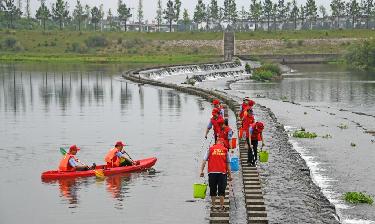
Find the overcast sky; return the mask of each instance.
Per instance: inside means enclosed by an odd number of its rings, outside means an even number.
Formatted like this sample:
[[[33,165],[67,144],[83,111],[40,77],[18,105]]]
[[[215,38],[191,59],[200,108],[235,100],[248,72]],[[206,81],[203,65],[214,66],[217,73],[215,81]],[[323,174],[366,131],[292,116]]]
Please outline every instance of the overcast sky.
[[[118,0],[81,0],[81,4],[87,4],[91,6],[98,6],[103,3],[106,14],[109,8],[111,8],[114,15],[118,15],[117,14],[116,6],[117,7]],[[144,11],[144,15],[145,19],[150,21],[155,19],[156,14],[157,0],[143,0]],[[195,6],[198,0],[181,0],[182,4],[181,8],[184,9],[184,8],[188,9],[191,18]],[[138,0],[123,0],[130,8],[134,8],[133,16],[135,16],[138,5]],[[251,0],[236,0],[238,11],[243,5],[248,11]],[[32,11],[32,15],[34,15],[36,10],[40,4],[39,0],[31,0]],[[330,0],[316,0],[318,7],[323,4],[328,10],[329,8]],[[76,0],[67,0],[69,6],[69,10],[72,12],[76,3]],[[47,0],[47,5],[50,7],[55,0]],[[297,0],[298,4],[305,4],[306,0]],[[219,5],[222,6],[224,0],[218,0]],[[162,0],[163,7],[165,7],[167,0]],[[203,0],[203,2],[208,3],[211,1],[209,0]],[[26,0],[22,0],[24,8]],[[272,0],[275,2],[278,0]]]

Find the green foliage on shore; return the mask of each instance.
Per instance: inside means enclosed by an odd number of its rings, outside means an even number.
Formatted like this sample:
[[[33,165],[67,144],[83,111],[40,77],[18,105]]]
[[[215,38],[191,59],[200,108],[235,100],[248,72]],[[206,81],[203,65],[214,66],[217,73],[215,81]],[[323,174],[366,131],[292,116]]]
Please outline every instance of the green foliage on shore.
[[[361,192],[346,192],[344,195],[345,202],[346,201],[350,203],[356,204],[360,203],[364,203],[372,205],[373,204],[373,200],[372,197]]]
[[[263,82],[272,80],[276,77],[281,75],[281,70],[278,65],[274,64],[264,64],[259,68],[255,69],[251,77],[251,79],[255,79],[254,80]]]
[[[317,136],[317,134],[312,132],[310,133],[311,132],[301,131],[295,131],[292,136],[296,138],[316,138]]]
[[[349,48],[349,50],[345,57],[347,63],[357,68],[368,70],[369,69],[375,69],[375,41],[373,40],[369,41],[367,40],[359,44],[357,44]]]

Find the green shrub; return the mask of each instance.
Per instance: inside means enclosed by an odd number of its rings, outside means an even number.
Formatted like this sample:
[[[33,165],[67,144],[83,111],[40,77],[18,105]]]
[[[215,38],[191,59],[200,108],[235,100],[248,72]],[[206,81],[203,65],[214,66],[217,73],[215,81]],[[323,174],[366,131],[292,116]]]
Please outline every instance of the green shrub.
[[[11,37],[8,37],[4,39],[3,44],[2,44],[4,48],[14,48],[16,46],[17,40],[15,38]]]
[[[274,76],[274,74],[270,71],[268,71],[256,69],[253,73],[251,78],[257,81],[270,81]]]
[[[247,63],[246,62],[245,69],[246,73],[249,74],[251,73],[251,68],[249,64]]]
[[[304,40],[298,40],[297,43],[298,46],[303,46],[304,42]]]
[[[365,41],[362,43],[358,44],[350,45],[348,52],[345,56],[346,62],[351,65],[358,68],[362,69],[366,69],[375,68],[375,56],[374,58],[375,52],[375,41],[373,40],[371,41]]]
[[[347,192],[344,194],[344,198],[347,202],[356,204],[361,203],[366,203],[371,205],[373,204],[373,200],[371,196],[365,194],[360,192]]]
[[[108,43],[107,39],[103,36],[93,36],[89,37],[89,38],[85,40],[85,43],[87,47],[104,47],[108,45]]]
[[[291,41],[287,40],[286,43],[286,47],[289,48],[293,48],[294,45],[293,44]]]
[[[316,133],[312,133],[303,131],[296,131],[293,133],[293,137],[298,138],[316,138],[317,136],[317,134]]]
[[[338,127],[341,129],[348,129],[348,126],[345,124],[341,123]]]
[[[69,51],[77,53],[86,53],[88,49],[87,48],[85,45],[80,43],[75,42],[73,43],[72,44],[70,48],[68,48],[68,52]]]
[[[281,70],[279,66],[275,64],[263,64],[261,68],[265,69],[263,70],[268,70],[277,75],[281,75],[282,74]]]

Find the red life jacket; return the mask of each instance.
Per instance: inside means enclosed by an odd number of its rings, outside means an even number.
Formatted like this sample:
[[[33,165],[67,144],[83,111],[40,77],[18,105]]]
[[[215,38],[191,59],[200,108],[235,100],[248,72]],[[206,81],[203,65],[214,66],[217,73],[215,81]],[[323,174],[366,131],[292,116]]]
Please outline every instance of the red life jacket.
[[[255,120],[253,115],[246,115],[248,116],[244,116],[242,122],[242,128],[244,133],[246,133],[246,137],[248,138],[249,136],[249,129],[252,124],[255,123]]]
[[[224,145],[228,150],[229,148],[229,142],[228,135],[231,130],[231,128],[227,126],[222,130],[222,128],[218,135],[218,138],[223,138],[224,140]]]
[[[260,131],[256,128],[256,124],[255,123],[251,125],[253,131],[251,136],[251,140],[263,141],[262,140],[262,131]]]
[[[211,146],[209,150],[208,163],[208,173],[222,173],[226,174],[227,172],[227,156],[228,150],[223,145],[218,144]]]
[[[70,165],[69,160],[72,158],[74,158],[74,160],[78,161],[78,160],[74,155],[67,153],[66,154],[60,162],[59,167],[59,171],[75,171],[75,168]]]
[[[220,133],[221,130],[220,123],[224,123],[224,120],[222,116],[220,114],[216,120],[213,118],[211,118],[211,122],[213,126],[214,133],[216,134]]]
[[[107,166],[112,167],[119,167],[120,165],[120,160],[117,156],[116,153],[120,151],[118,150],[120,149],[114,148],[112,149],[107,153],[105,157],[105,161],[107,164]]]

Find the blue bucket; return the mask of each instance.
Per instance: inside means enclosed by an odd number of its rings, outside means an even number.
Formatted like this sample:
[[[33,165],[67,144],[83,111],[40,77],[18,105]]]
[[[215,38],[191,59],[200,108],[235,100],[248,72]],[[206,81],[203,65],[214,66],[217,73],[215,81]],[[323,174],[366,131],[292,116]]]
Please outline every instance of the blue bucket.
[[[230,164],[231,168],[231,171],[238,171],[239,169],[239,158],[237,157],[232,157],[231,160]]]

